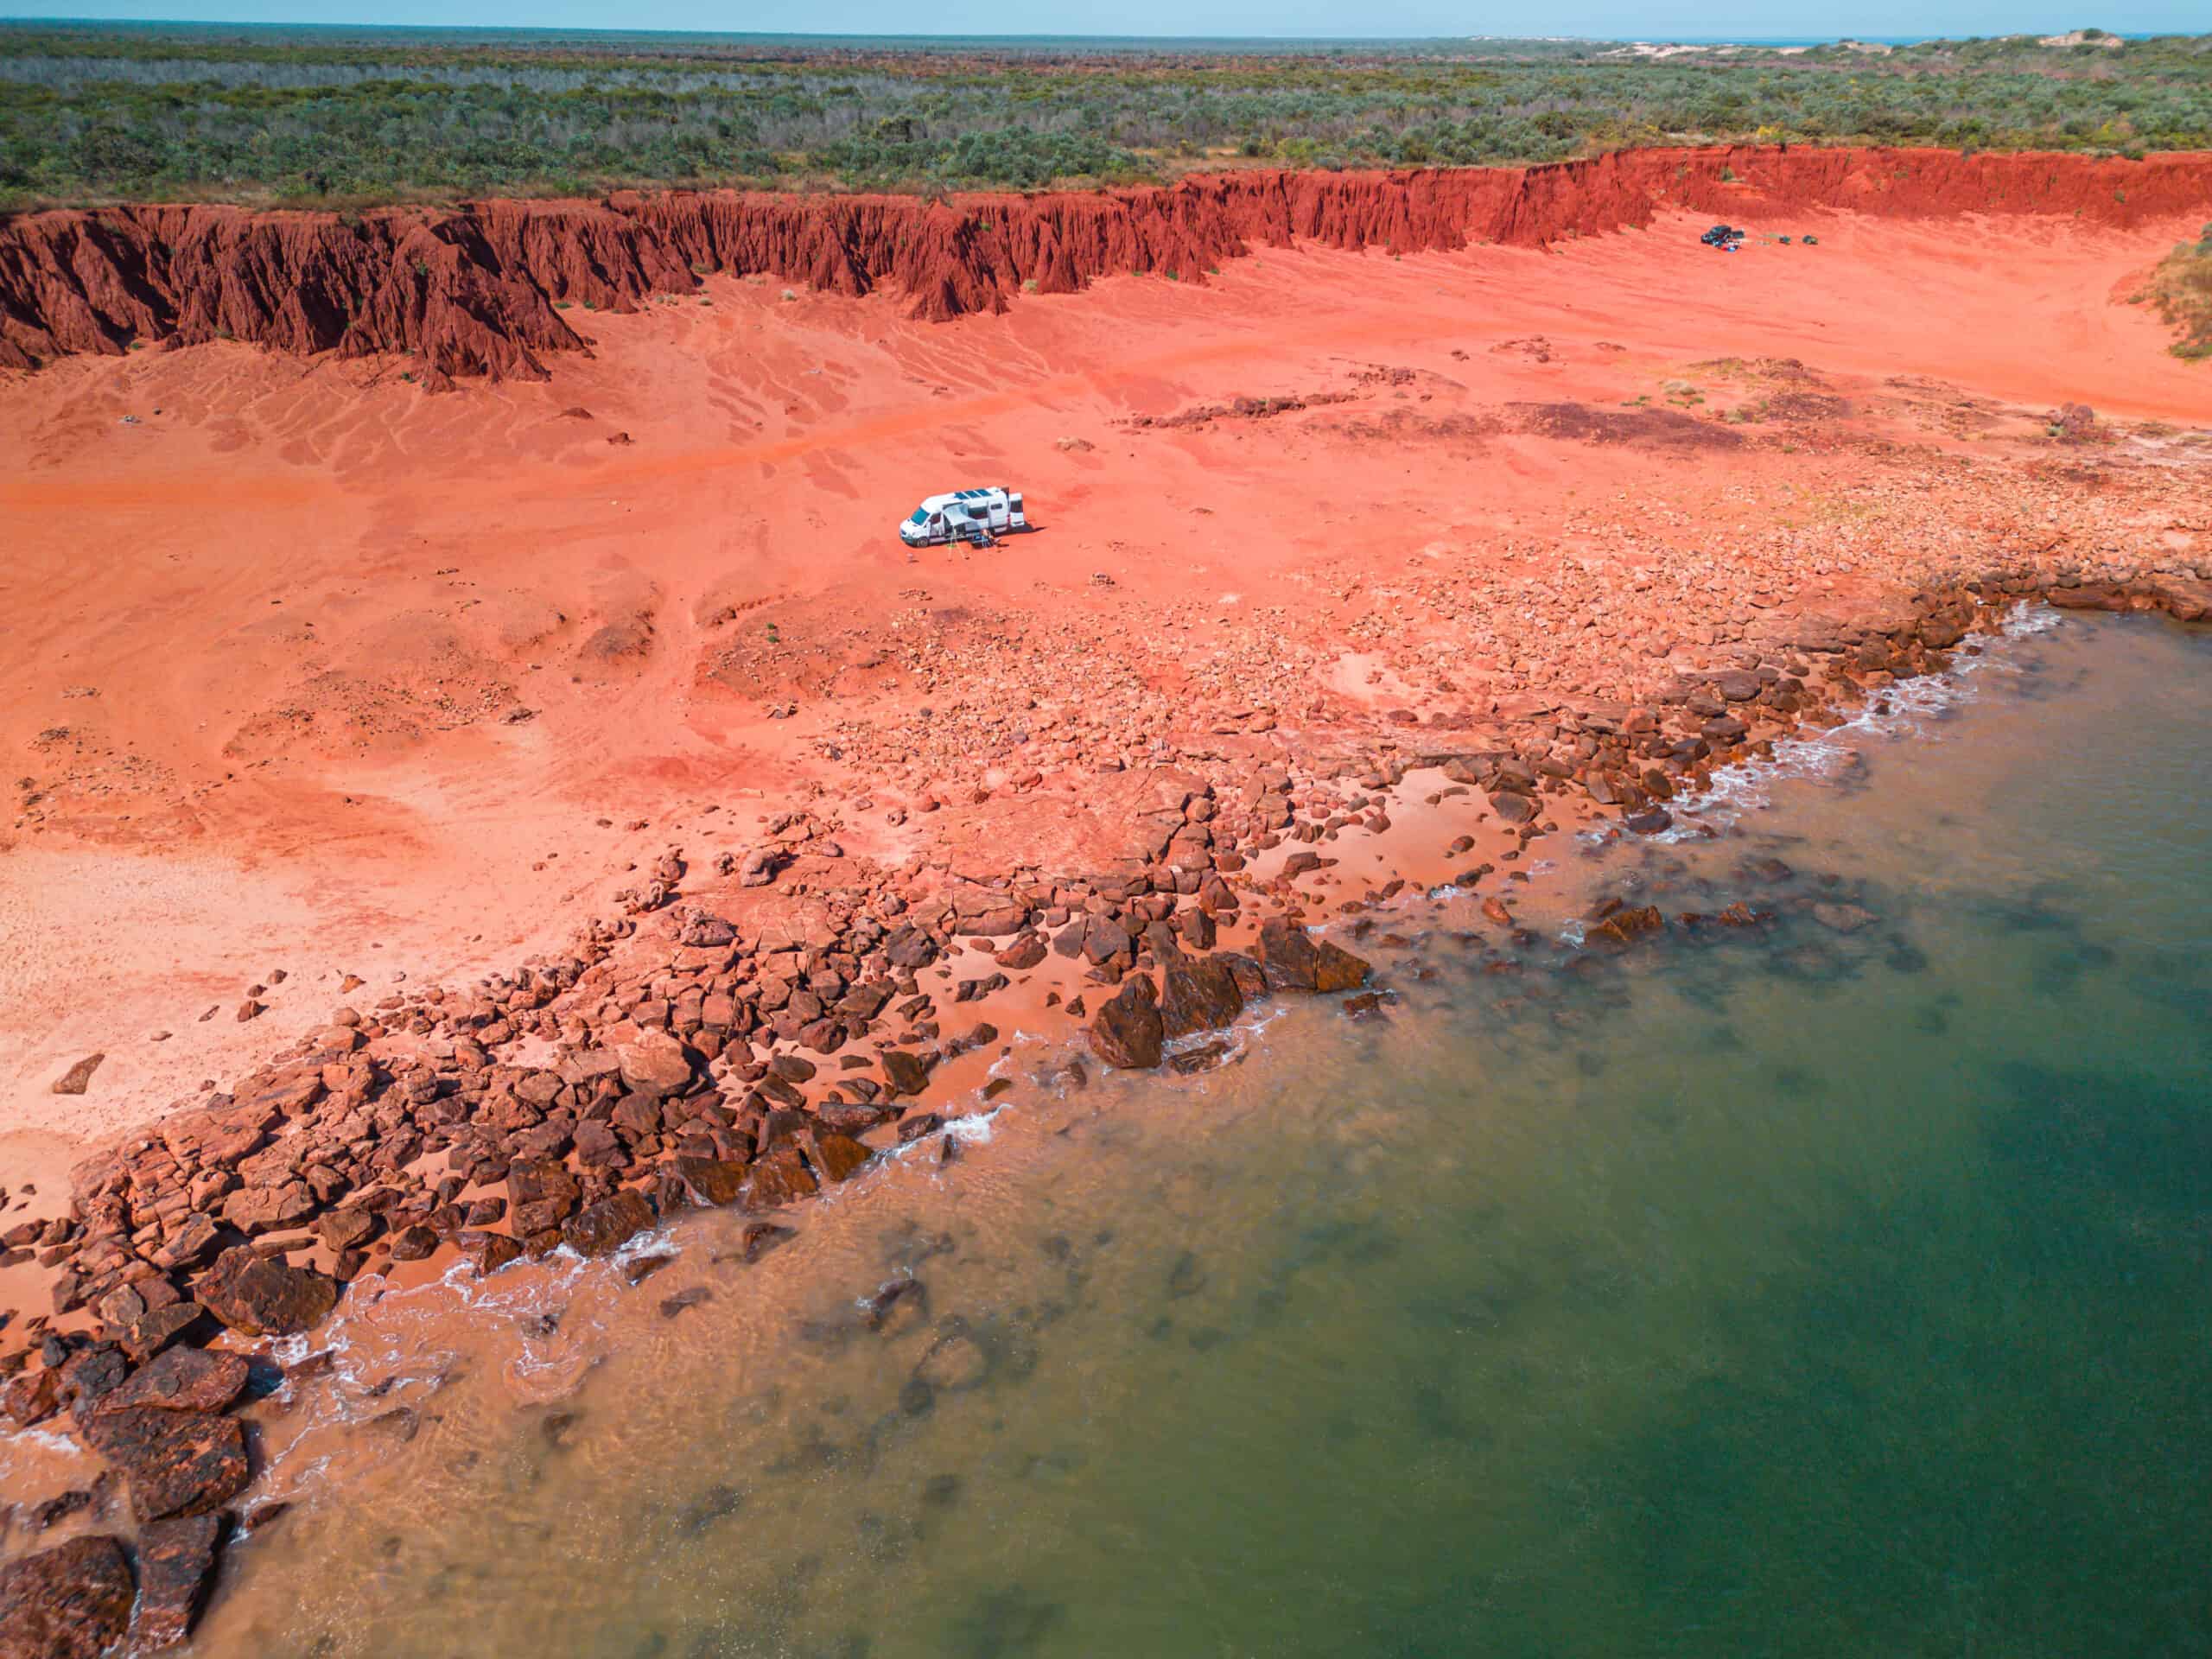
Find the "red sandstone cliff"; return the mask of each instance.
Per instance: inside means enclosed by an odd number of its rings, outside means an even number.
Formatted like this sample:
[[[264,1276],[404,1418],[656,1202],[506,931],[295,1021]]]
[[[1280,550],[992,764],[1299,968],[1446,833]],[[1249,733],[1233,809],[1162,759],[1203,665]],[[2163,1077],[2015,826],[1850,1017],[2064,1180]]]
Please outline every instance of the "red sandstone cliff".
[[[492,200],[443,213],[398,207],[356,217],[208,206],[134,207],[0,216],[0,365],[24,368],[62,352],[121,353],[135,340],[175,346],[230,336],[292,353],[416,353],[439,384],[456,373],[544,378],[540,353],[589,348],[556,306],[563,301],[626,312],[652,294],[695,288],[699,270],[763,274],[854,296],[891,283],[928,320],[999,309],[1026,283],[1062,293],[1109,273],[1172,271],[1191,282],[1256,243],[1429,250],[1491,241],[1530,246],[1649,223],[1656,209],[1675,205],[1726,218],[1824,207],[1912,218],[1974,213],[2044,214],[2120,226],[2212,209],[2212,156],[2167,156],[2137,162],[2039,154],[1961,156],[1952,151],[1719,147],[1634,151],[1548,167],[1336,174],[1251,171],[1109,193],[967,196],[938,205],[898,196],[804,197],[720,192],[617,193],[603,202]]]

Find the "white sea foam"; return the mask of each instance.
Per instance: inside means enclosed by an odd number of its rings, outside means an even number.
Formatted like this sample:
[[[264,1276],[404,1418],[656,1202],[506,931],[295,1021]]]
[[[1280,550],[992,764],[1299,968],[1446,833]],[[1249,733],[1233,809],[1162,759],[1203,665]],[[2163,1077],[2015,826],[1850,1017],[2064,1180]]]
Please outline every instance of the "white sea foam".
[[[1736,762],[1715,771],[1706,790],[1676,798],[1669,807],[1675,823],[1650,839],[1669,843],[1702,837],[1772,804],[1772,786],[1784,781],[1829,782],[1856,760],[1860,745],[1868,738],[1937,740],[1930,728],[1946,711],[1974,695],[1976,678],[1991,672],[2018,672],[2018,655],[2005,649],[2010,643],[2049,632],[2063,620],[2055,608],[2023,601],[2012,608],[1978,654],[1959,658],[1944,671],[1902,681],[1871,695],[1857,715],[1823,733],[1777,740],[1770,758]]]

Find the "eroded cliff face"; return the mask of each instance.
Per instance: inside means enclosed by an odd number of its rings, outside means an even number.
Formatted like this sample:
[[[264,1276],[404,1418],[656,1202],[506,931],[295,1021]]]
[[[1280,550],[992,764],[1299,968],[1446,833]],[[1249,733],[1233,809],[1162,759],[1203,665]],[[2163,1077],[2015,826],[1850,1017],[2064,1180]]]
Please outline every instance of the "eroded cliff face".
[[[900,196],[808,197],[727,192],[617,193],[602,202],[488,200],[446,213],[398,207],[356,216],[200,205],[50,211],[0,218],[0,365],[26,368],[67,352],[119,353],[138,340],[174,347],[231,337],[293,353],[412,353],[436,386],[464,374],[544,378],[546,354],[590,348],[560,303],[628,312],[654,295],[696,289],[701,273],[762,274],[854,296],[888,286],[930,321],[1002,309],[1028,283],[1043,292],[1071,292],[1103,274],[1170,272],[1190,283],[1258,244],[1427,251],[1488,241],[1533,247],[1649,223],[1661,207],[1679,207],[1729,219],[1827,207],[1919,219],[1973,213],[2048,215],[2118,226],[2212,210],[2212,156],[2175,156],[2135,162],[2039,154],[1961,156],[1951,151],[1719,147],[1634,151],[1548,167],[1357,173],[1241,172],[1155,188],[1098,193],[965,196],[937,204]]]

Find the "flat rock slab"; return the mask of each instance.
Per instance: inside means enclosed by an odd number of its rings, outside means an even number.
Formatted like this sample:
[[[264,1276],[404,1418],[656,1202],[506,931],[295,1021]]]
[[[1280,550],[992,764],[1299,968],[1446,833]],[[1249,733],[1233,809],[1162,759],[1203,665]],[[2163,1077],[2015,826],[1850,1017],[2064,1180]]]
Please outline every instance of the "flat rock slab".
[[[110,1535],[81,1537],[0,1567],[0,1659],[94,1659],[121,1639],[129,1622],[134,1593],[131,1573],[120,1542]]]
[[[340,1288],[335,1281],[320,1273],[263,1257],[242,1245],[226,1251],[194,1287],[199,1302],[230,1328],[251,1336],[283,1336],[306,1331],[321,1322],[335,1306]]]
[[[232,1404],[245,1389],[251,1368],[243,1356],[189,1348],[168,1348],[99,1399],[96,1412],[100,1415],[141,1407],[179,1411],[219,1412]]]
[[[130,1482],[133,1510],[142,1522],[212,1512],[244,1491],[251,1476],[241,1427],[234,1418],[216,1413],[170,1410],[156,1407],[138,1407],[97,1414],[85,1430],[87,1439],[96,1450],[122,1470]]]

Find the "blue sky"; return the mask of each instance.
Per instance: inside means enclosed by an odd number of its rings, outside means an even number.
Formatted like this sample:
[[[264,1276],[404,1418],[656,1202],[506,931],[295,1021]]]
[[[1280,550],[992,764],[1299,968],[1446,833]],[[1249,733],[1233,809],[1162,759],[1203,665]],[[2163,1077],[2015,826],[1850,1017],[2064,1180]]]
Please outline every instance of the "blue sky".
[[[698,0],[0,0],[0,17],[68,16],[117,19],[857,33],[1347,35],[1571,35],[1618,38],[1912,36],[2052,32],[2088,23],[2132,32],[2202,32],[2212,27],[2204,0],[2130,0],[2107,14],[2096,0],[1814,0],[1796,5],[1770,0],[1665,0],[1637,4],[1615,0],[1561,0],[1544,9],[1440,0],[1063,0],[1046,7],[1028,0],[940,0],[924,7],[906,0],[761,0],[742,7]]]

